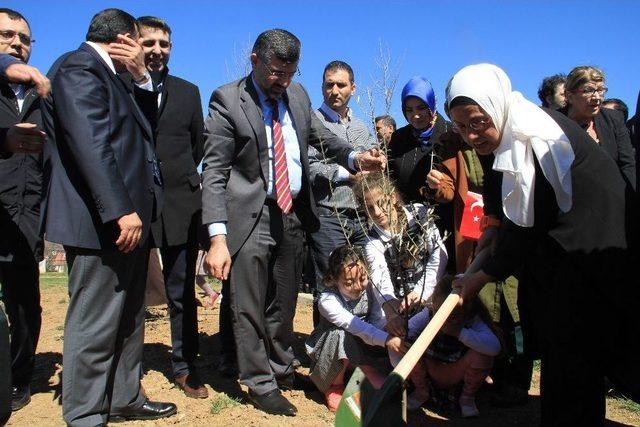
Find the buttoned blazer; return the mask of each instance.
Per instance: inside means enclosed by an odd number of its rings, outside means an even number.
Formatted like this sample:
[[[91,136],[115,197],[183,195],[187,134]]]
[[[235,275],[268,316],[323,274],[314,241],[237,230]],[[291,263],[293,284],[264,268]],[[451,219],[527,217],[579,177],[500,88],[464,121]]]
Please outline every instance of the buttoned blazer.
[[[269,173],[268,144],[262,110],[251,76],[249,76],[216,89],[211,96],[208,116],[205,122],[205,151],[203,163],[203,223],[225,222],[227,227],[227,245],[232,256],[240,249],[249,236],[255,225],[266,200]],[[348,168],[348,157],[352,149],[343,141],[324,127],[313,112],[307,92],[299,83],[292,82],[283,96],[295,128],[300,149],[300,159],[302,167],[302,183],[300,192],[294,201],[294,210],[307,231],[318,230],[319,222],[309,180],[308,144],[324,152],[326,157],[335,159],[340,164]]]
[[[12,261],[16,253],[25,254],[33,253],[38,261],[42,258],[42,251],[43,241],[38,229],[42,191],[42,154],[7,153],[0,158],[0,261]],[[6,131],[16,123],[35,123],[42,129],[42,123],[40,107],[40,100],[34,87],[26,87],[22,108],[19,112],[16,106],[16,98],[12,88],[6,82],[0,82],[0,146],[5,145]]]
[[[161,208],[162,192],[159,180],[154,180],[153,163],[155,158],[152,127],[136,103],[157,103],[157,93],[151,92],[144,98],[144,91],[140,90],[136,101],[131,85],[112,72],[96,51],[84,42],[77,50],[62,56],[54,65],[49,74],[52,84],[52,93],[43,103],[43,123],[49,138],[44,150],[46,188],[42,212],[42,226],[46,231],[47,240],[70,246],[91,249],[112,249],[119,232],[116,220],[126,214],[136,212],[143,223],[141,245],[149,234],[152,215]]]
[[[164,183],[164,202],[161,216],[152,226],[155,243],[160,246],[164,240],[170,246],[185,244],[188,240],[190,224],[195,220],[201,209],[201,178],[197,168],[203,157],[203,116],[199,89],[194,84],[177,77],[167,75],[162,86],[161,102],[157,112],[155,147]]]

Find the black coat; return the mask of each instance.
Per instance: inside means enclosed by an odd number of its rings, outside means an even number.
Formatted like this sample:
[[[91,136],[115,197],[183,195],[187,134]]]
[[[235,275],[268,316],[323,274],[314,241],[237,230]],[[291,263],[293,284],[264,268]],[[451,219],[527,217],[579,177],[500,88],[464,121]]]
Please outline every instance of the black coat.
[[[438,147],[440,136],[448,130],[449,126],[443,117],[438,114],[433,133],[430,140],[430,144],[426,146],[421,146],[414,134],[412,126],[408,125],[397,130],[393,133],[389,144],[388,157],[390,171],[398,189],[402,193],[405,203],[424,200],[419,190],[426,185],[426,178],[431,166],[431,155],[434,146]]]
[[[622,113],[609,109],[601,108],[598,114],[594,117],[595,127],[599,141],[599,145],[616,163],[625,180],[631,189],[635,190],[636,186],[636,164],[628,130],[625,123]],[[560,111],[566,115],[568,112],[567,106]]]
[[[149,96],[143,98],[145,91],[136,91],[136,97],[121,77],[113,73],[95,50],[85,43],[79,49],[65,55],[55,63],[49,74],[52,84],[52,93],[43,106],[43,123],[49,138],[44,150],[46,186],[42,216],[48,240],[65,245],[90,249],[113,249],[119,230],[114,220],[136,211],[143,224],[141,246],[148,235],[154,212],[162,207],[162,191],[159,180],[154,178],[155,154],[153,144],[153,129],[136,102],[154,104],[158,93],[148,92]]]
[[[187,243],[191,223],[195,220],[198,224],[202,205],[201,198],[200,177],[197,168],[203,157],[203,136],[204,124],[199,90],[194,84],[167,74],[162,87],[161,103],[157,112],[156,125],[156,151],[164,183],[164,203],[160,218],[152,224],[152,230],[156,246],[166,245],[173,246]]]
[[[33,254],[38,261],[42,259],[43,240],[38,231],[42,190],[42,154],[9,154],[0,158],[0,261],[9,261],[18,254],[25,256]],[[6,132],[11,126],[17,123],[34,123],[42,128],[42,123],[39,99],[34,87],[26,89],[22,111],[19,113],[15,104],[16,99],[12,88],[6,83],[0,81],[0,139],[0,146],[3,146]]]

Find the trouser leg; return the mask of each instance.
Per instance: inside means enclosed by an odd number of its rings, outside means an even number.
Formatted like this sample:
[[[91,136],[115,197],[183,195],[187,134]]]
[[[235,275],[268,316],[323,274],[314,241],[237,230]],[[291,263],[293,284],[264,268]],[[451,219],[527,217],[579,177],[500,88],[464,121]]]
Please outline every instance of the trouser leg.
[[[148,250],[139,248],[127,254],[114,250],[108,251],[84,250],[65,246],[69,275],[69,303],[65,324],[63,351],[63,363],[64,367],[62,401],[64,419],[70,426],[92,426],[106,422],[111,406],[112,394],[116,395],[117,402],[128,402],[133,406],[143,404],[144,398],[140,392],[140,365],[142,353],[144,316],[142,299],[144,295]],[[127,352],[122,359],[122,352]]]
[[[188,374],[193,363],[198,353],[198,340],[197,307],[195,295],[195,271],[197,255],[197,248],[195,238],[192,242],[182,245],[161,248],[164,279],[170,317],[172,348],[172,364],[174,376],[180,376]]]
[[[0,425],[3,425],[8,419],[11,413],[11,368],[11,356],[9,348],[9,328],[7,319],[1,302],[0,305]]]
[[[292,346],[294,340],[293,325],[297,300],[298,290],[297,284],[302,275],[303,260],[301,256],[303,249],[304,235],[300,222],[294,213],[282,217],[282,234],[271,256],[269,284],[266,297],[265,328],[269,340],[271,368],[276,378],[282,378],[292,374],[294,370],[293,361],[295,357]],[[280,228],[278,221],[271,228]]]
[[[11,347],[11,367],[14,386],[25,386],[29,384],[31,379],[35,360],[35,355],[41,327],[41,313],[39,283],[39,272],[38,265],[32,254],[28,253],[23,256],[17,255],[12,263],[0,263],[0,280],[3,286],[3,297],[10,326]]]

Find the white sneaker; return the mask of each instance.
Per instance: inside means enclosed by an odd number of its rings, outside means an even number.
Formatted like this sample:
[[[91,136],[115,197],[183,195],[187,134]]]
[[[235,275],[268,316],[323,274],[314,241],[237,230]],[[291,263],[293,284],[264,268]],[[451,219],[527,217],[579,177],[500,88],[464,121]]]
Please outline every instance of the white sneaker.
[[[459,401],[462,417],[467,418],[472,417],[476,417],[479,415],[479,411],[476,405],[474,396],[461,396]]]

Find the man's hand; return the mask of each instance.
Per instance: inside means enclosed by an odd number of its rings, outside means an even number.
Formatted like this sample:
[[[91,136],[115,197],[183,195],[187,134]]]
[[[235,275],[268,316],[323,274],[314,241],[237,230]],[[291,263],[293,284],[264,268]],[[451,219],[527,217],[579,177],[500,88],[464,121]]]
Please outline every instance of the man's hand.
[[[402,316],[395,315],[388,320],[384,327],[384,330],[393,335],[399,337],[403,337],[406,335],[405,322]]]
[[[444,174],[435,169],[432,169],[428,174],[426,178],[426,182],[429,187],[433,190],[438,190],[444,177]]]
[[[42,74],[40,72],[37,68],[21,63],[16,63],[9,66],[6,70],[6,75],[8,80],[13,83],[28,84],[33,84],[35,87],[40,97],[44,98],[51,92],[51,84],[48,78]]]
[[[359,171],[358,173],[352,174],[349,175],[349,180],[351,183],[355,183],[357,182],[369,173],[368,171]]]
[[[115,243],[119,251],[126,253],[131,252],[137,246],[140,241],[142,233],[142,222],[136,212],[122,216],[117,220],[117,224],[120,229],[120,234]]]
[[[211,246],[205,258],[205,263],[209,271],[213,276],[215,278],[219,280],[227,280],[231,266],[231,257],[226,242],[226,235],[217,235],[212,237],[211,238]]]
[[[358,170],[363,171],[381,171],[385,169],[387,161],[386,157],[379,149],[374,148],[357,154],[355,158]]]
[[[134,81],[140,83],[139,81],[146,75],[146,69],[143,50],[140,44],[127,35],[118,34],[119,43],[110,43],[107,49],[109,56],[113,59],[118,61],[124,65],[132,76]]]
[[[412,310],[417,303],[418,305],[421,301],[420,297],[417,293],[412,291],[408,295],[407,293],[406,299],[401,297],[400,302],[401,300],[399,311],[400,309],[400,313],[404,313],[407,309]],[[408,306],[407,304],[408,301]]]
[[[493,280],[493,278],[480,270],[473,273],[467,273],[454,279],[452,283],[452,286],[455,292],[459,293],[460,297],[458,305],[463,305],[465,301],[470,301],[476,297],[485,284]]]
[[[410,346],[407,342],[400,338],[395,336],[389,335],[385,343],[388,350],[394,351],[398,353],[405,353],[409,350]]]
[[[46,133],[39,128],[36,124],[30,123],[18,123],[10,127],[7,132],[5,142],[5,149],[10,152],[15,153],[39,153],[41,152],[46,139]]]

